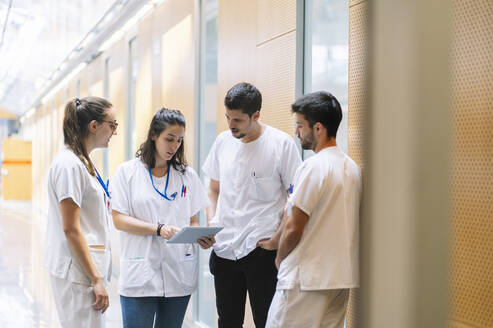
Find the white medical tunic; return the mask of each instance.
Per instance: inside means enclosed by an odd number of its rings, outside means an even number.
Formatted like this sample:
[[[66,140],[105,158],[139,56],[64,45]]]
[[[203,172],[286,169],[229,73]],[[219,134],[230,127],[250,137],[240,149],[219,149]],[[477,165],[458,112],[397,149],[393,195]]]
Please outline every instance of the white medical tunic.
[[[327,147],[303,162],[296,172],[294,193],[288,199],[288,207],[296,206],[309,216],[309,218],[300,241],[290,254],[282,261],[279,268],[277,289],[291,289],[299,285],[300,290],[338,289],[359,287],[359,216],[360,200],[362,185],[361,170],[353,160],[336,147]]]
[[[72,253],[63,230],[63,226],[60,203],[64,199],[71,198],[80,209],[80,227],[88,245],[91,257],[101,277],[109,280],[111,261],[110,249],[109,226],[110,215],[106,195],[96,177],[92,176],[82,162],[72,151],[65,147],[59,153],[53,161],[48,174],[48,196],[49,204],[46,235],[44,264],[52,275],[60,279],[66,279],[71,282],[87,285],[91,285],[89,279]],[[90,245],[104,245],[104,249],[91,248]]]
[[[292,137],[278,129],[265,125],[265,129],[257,139],[251,142],[245,143],[234,137],[229,130],[221,133],[216,139],[204,164],[202,169],[210,178],[220,182],[220,189],[215,216],[210,222],[210,226],[218,226],[225,227],[215,237],[214,251],[220,257],[232,260],[241,258],[247,255],[255,248],[258,241],[272,236],[278,228],[287,197],[287,191],[293,183],[294,174],[301,161],[300,153],[296,146]]]
[[[120,231],[120,261],[119,294],[128,297],[159,296],[172,297],[190,295],[196,289],[198,273],[198,250],[196,245],[186,244],[167,244],[165,239],[156,235],[142,236]],[[168,197],[176,192],[175,200],[170,201],[159,195],[152,185],[147,166],[142,162],[139,157],[119,165],[111,183],[112,208],[121,213],[151,223],[162,223],[166,225],[173,225],[179,228],[190,226],[190,218],[196,214],[209,203],[205,190],[193,168],[187,166],[183,174],[176,170],[171,165],[169,172],[170,176],[167,191]],[[166,176],[158,178],[153,176],[154,185],[160,192],[164,193]]]

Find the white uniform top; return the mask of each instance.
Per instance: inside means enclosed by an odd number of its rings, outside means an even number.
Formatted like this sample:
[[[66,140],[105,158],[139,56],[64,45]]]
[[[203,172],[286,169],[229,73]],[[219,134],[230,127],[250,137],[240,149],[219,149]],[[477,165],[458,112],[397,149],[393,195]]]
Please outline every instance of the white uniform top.
[[[222,258],[231,259],[239,259],[247,255],[255,248],[258,241],[272,236],[278,228],[287,197],[287,190],[293,182],[294,174],[301,161],[300,153],[295,144],[292,137],[282,131],[266,125],[264,130],[260,137],[250,143],[244,143],[232,136],[230,131],[224,131],[217,137],[205,162],[202,169],[210,178],[220,182],[220,190],[215,217],[211,220],[210,225],[225,227],[215,237],[216,241],[214,248],[216,254]]]
[[[279,269],[277,289],[292,289],[298,282],[301,290],[310,290],[354,288],[359,286],[359,213],[362,182],[360,169],[352,159],[336,147],[328,147],[306,160],[299,168],[296,173],[294,193],[288,199],[288,207],[296,206],[308,215],[309,219],[305,227],[301,240],[291,253],[282,261]]]
[[[89,247],[90,254],[97,269],[102,278],[110,278],[111,257],[110,252],[109,225],[110,216],[105,192],[96,177],[90,175],[87,169],[79,158],[68,148],[63,148],[52,162],[48,175],[48,194],[49,204],[45,245],[45,252],[44,263],[51,274],[60,279],[67,279],[73,282],[90,285],[90,281],[72,253],[63,230],[60,202],[65,199],[70,198],[75,202],[80,209],[80,227],[88,245],[104,245],[106,249],[96,249]]]
[[[120,261],[119,294],[127,297],[162,296],[170,297],[190,295],[196,289],[198,273],[198,248],[189,244],[167,244],[165,239],[156,235],[142,236],[120,231],[120,240],[121,246]],[[172,225],[182,228],[190,225],[190,218],[196,214],[201,209],[208,205],[208,200],[205,190],[196,173],[191,167],[187,167],[184,175],[170,166],[170,175],[167,196],[177,192],[175,200],[169,201],[159,195],[152,186],[147,166],[142,162],[139,157],[119,165],[111,184],[112,208],[119,212],[147,222],[156,223],[160,222],[166,225]],[[153,177],[155,187],[164,194],[166,175],[160,178]]]

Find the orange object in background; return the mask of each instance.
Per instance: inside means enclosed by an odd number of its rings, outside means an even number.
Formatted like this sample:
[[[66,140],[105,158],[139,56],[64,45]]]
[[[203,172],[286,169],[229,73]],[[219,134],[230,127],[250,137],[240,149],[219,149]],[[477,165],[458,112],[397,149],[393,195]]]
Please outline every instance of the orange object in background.
[[[31,200],[32,180],[31,166],[32,162],[32,142],[20,140],[17,139],[7,138],[2,141],[2,146],[3,160],[1,170],[1,195],[4,200]]]

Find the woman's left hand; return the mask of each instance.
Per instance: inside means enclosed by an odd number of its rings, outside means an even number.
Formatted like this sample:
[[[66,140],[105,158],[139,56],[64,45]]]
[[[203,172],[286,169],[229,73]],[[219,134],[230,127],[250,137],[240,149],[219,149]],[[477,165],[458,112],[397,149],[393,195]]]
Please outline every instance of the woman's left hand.
[[[198,243],[202,249],[207,249],[211,247],[212,247],[215,242],[215,239],[213,235],[210,235],[206,237],[203,237],[197,240]]]

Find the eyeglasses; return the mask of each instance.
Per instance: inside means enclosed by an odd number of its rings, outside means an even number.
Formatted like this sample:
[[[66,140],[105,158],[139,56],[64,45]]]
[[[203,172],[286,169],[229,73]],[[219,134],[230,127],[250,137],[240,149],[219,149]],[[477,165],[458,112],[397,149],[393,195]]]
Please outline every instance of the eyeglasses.
[[[101,120],[103,121],[101,122],[105,122],[109,124],[109,125],[112,130],[112,131],[116,131],[116,130],[118,126],[118,124],[116,120],[112,121]]]

